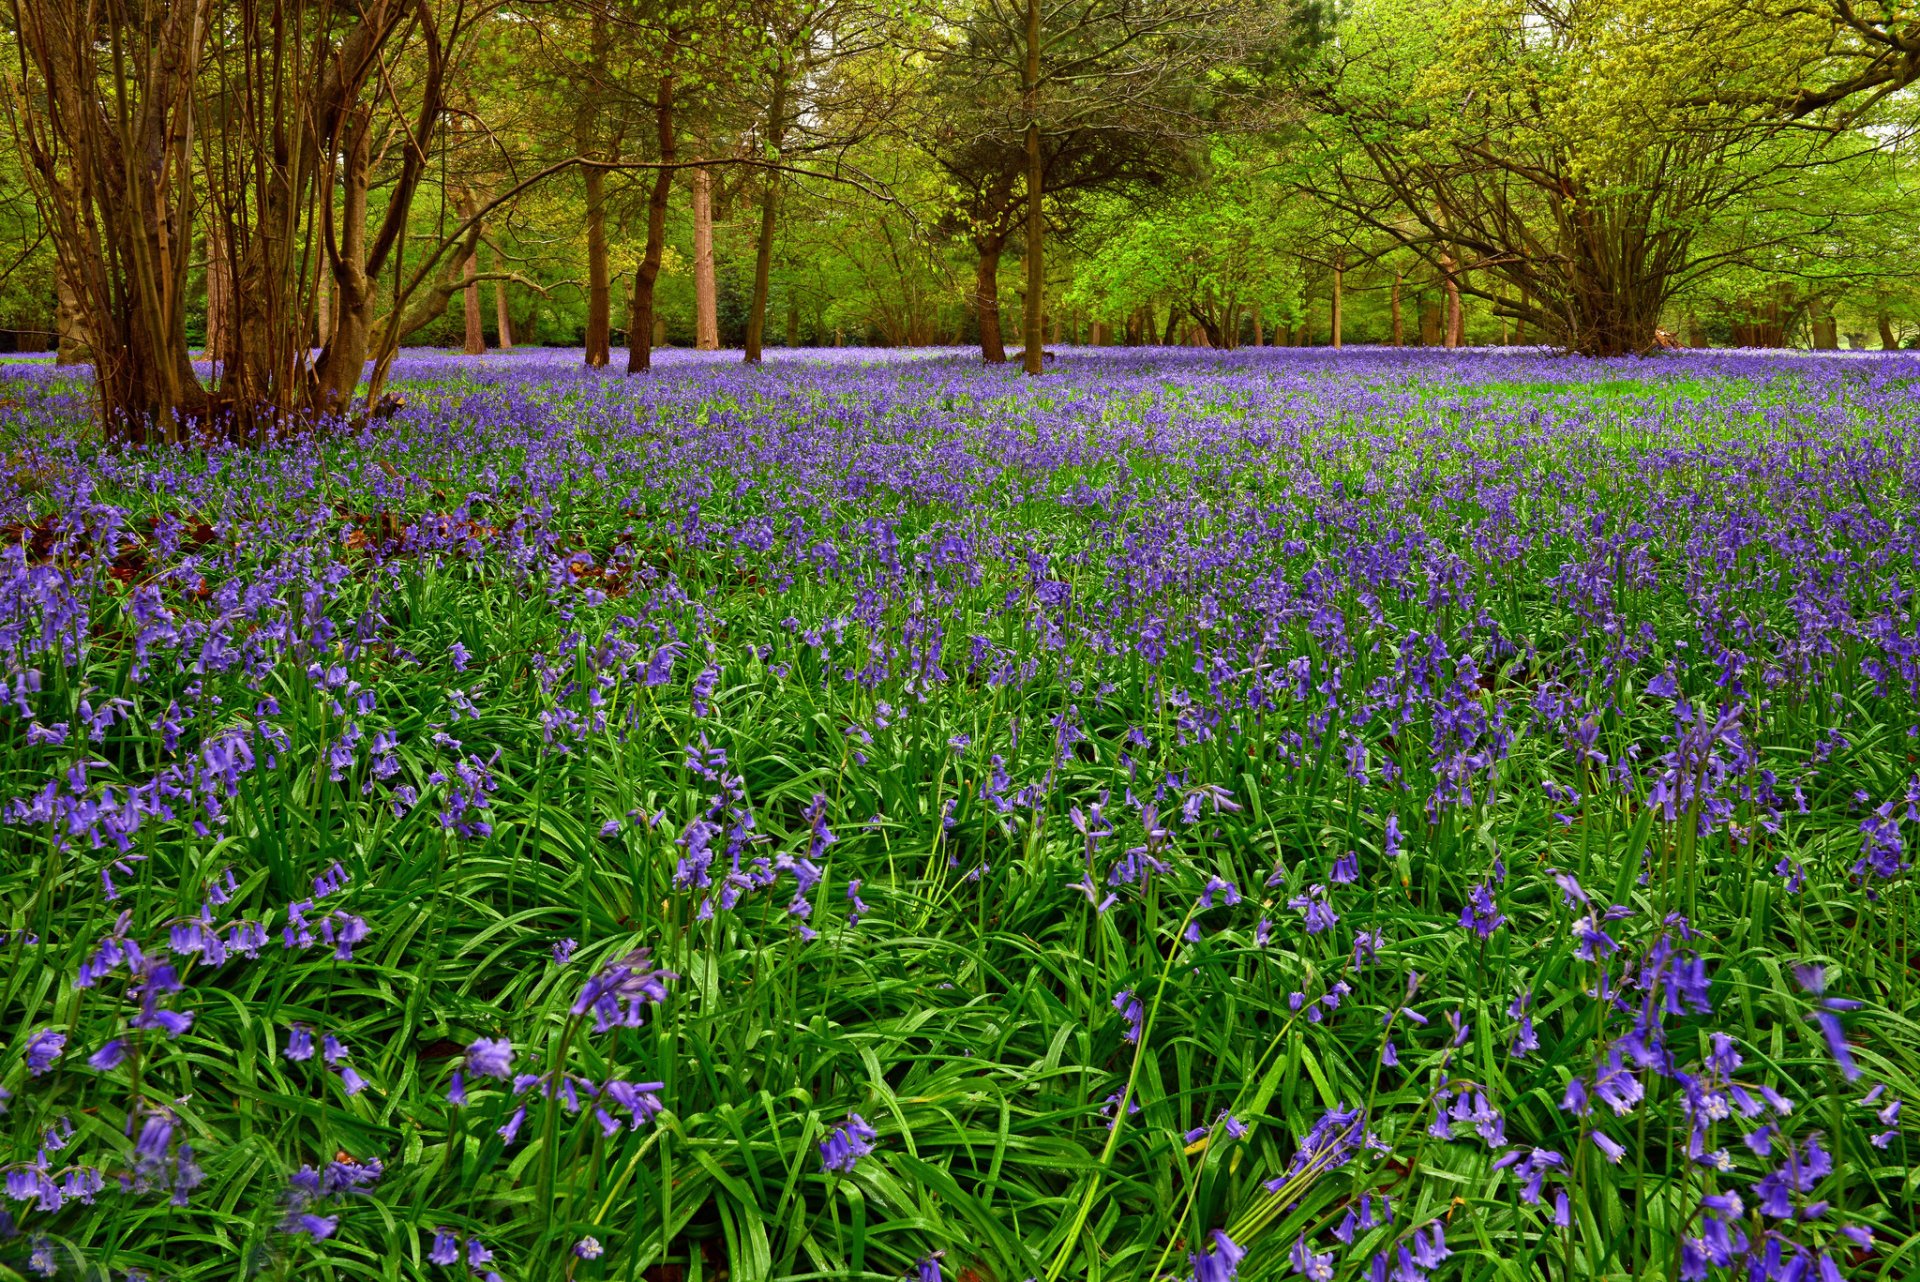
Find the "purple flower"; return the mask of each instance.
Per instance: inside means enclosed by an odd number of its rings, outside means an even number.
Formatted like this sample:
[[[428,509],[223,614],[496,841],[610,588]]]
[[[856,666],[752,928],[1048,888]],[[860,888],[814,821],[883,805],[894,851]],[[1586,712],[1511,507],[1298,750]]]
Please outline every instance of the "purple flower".
[[[1334,1275],[1334,1253],[1314,1253],[1306,1242],[1304,1235],[1299,1235],[1289,1255],[1292,1273],[1305,1279],[1309,1282],[1331,1282]]]
[[[649,949],[642,947],[629,952],[588,980],[572,1007],[575,1017],[593,1012],[597,1032],[605,1032],[614,1027],[639,1028],[643,1021],[642,1006],[665,1001],[666,983],[679,977],[673,973],[652,968]]]
[[[1222,1230],[1213,1230],[1209,1236],[1213,1244],[1210,1249],[1190,1257],[1194,1272],[1192,1282],[1230,1282],[1236,1275],[1238,1265],[1247,1253]]]
[[[1306,893],[1289,899],[1288,906],[1301,914],[1306,931],[1311,935],[1322,933],[1333,928],[1338,923],[1338,917],[1328,901],[1326,888],[1321,884],[1310,885]]]
[[[25,1060],[30,1075],[38,1076],[46,1072],[61,1056],[68,1039],[65,1032],[52,1029],[42,1029],[32,1034],[27,1040],[25,1047]]]
[[[871,1153],[877,1134],[858,1113],[850,1113],[845,1121],[838,1125],[819,1146],[824,1171],[843,1175],[850,1174],[858,1164],[859,1159]]]
[[[509,1079],[512,1071],[513,1053],[511,1041],[507,1039],[492,1039],[480,1038],[467,1047],[465,1062],[467,1070],[478,1076],[503,1080]]]
[[[1132,989],[1127,989],[1116,993],[1111,1002],[1113,1008],[1122,1013],[1129,1026],[1123,1038],[1129,1043],[1137,1044],[1142,1034],[1144,1014],[1142,1005]]]
[[[311,1029],[303,1024],[295,1023],[289,1026],[287,1044],[283,1055],[286,1059],[297,1062],[303,1062],[310,1059],[314,1052],[314,1043]]]
[[[595,1237],[590,1235],[582,1238],[575,1243],[572,1249],[574,1255],[580,1259],[591,1260],[599,1258],[604,1252],[602,1245]]]

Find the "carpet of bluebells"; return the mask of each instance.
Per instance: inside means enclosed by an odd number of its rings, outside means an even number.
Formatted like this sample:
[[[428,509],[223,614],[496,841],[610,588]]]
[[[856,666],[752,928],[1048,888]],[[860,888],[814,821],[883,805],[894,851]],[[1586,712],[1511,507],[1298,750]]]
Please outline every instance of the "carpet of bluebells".
[[[1721,353],[1601,364],[1523,353],[1070,351],[1035,381],[957,354],[801,353],[755,368],[679,353],[646,379],[579,369],[577,352],[403,356],[397,416],[268,449],[190,453],[103,450],[84,383],[30,360],[0,370],[0,1277],[130,1278],[1135,1280],[1894,1279],[1920,1276],[1920,1140],[1902,1106],[1920,1090],[1913,843],[1920,840],[1920,359]]]

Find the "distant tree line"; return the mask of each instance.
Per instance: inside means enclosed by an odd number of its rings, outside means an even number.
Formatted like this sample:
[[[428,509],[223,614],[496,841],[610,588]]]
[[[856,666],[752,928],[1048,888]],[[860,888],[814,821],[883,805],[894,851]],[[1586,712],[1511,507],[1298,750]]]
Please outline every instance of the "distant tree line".
[[[750,364],[770,345],[967,343],[1041,373],[1045,344],[1529,343],[1600,356],[1709,344],[1900,347],[1920,332],[1914,128],[1920,21],[1907,7],[1822,0],[1616,0],[1573,6],[1510,0],[1294,0],[545,0],[527,5],[443,0],[13,0],[4,11],[6,144],[0,147],[0,345],[94,363],[103,426],[130,439],[245,438],[377,405],[401,344],[436,341],[475,353],[533,343],[578,344],[586,364],[645,372],[659,343],[737,347]]]

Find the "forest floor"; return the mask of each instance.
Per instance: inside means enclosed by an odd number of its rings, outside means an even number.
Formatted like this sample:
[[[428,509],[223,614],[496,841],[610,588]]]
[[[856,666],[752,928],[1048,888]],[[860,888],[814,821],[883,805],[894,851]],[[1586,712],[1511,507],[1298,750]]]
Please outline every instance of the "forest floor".
[[[0,363],[0,1163],[0,1276],[321,1277],[1047,1279],[1905,1278],[1920,1273],[1920,1173],[1903,1107],[1920,1071],[1912,846],[1920,839],[1920,357],[1696,352],[1642,361],[1577,362],[1526,351],[1072,349],[1037,380],[962,353],[793,352],[745,369],[727,354],[665,353],[647,378],[580,369],[577,352],[406,353],[394,370],[407,408],[371,426],[247,452],[104,451],[83,383],[41,361]]]

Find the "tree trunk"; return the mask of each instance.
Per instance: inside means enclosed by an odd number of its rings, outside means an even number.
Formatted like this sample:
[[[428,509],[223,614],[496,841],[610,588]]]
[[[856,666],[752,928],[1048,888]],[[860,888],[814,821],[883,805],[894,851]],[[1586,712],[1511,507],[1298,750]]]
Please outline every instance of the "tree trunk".
[[[1029,375],[1037,375],[1043,370],[1042,323],[1045,306],[1044,239],[1044,169],[1039,118],[1039,100],[1041,20],[1040,0],[1025,0],[1025,100],[1023,105],[1027,119],[1025,134],[1026,166],[1026,290],[1023,324],[1023,370]]]
[[[1401,298],[1402,274],[1396,270],[1393,281],[1391,296],[1391,337],[1392,345],[1397,348],[1404,346],[1404,331]]]
[[[331,280],[331,269],[322,261],[317,272],[314,344],[323,350],[327,345],[331,336],[333,316]]]
[[[469,355],[485,354],[486,346],[478,285],[476,280],[478,273],[478,248],[467,254],[462,265],[464,329],[463,353]]]
[[[974,305],[979,329],[982,360],[990,364],[1005,363],[1007,359],[999,309],[998,272],[1005,239],[999,233],[975,239],[977,259]]]
[[[760,364],[770,281],[771,260],[776,223],[779,188],[779,171],[770,169],[764,172],[765,186],[762,198],[761,222],[756,253],[754,281],[743,356],[744,363]],[[787,72],[783,65],[775,70],[768,124],[768,143],[772,159],[778,160],[784,134],[784,115],[786,108]]]
[[[1890,313],[1884,308],[1877,313],[1876,319],[1878,331],[1881,343],[1881,349],[1885,351],[1893,351],[1898,350],[1899,344],[1893,327]]]
[[[587,312],[584,335],[584,364],[591,368],[602,368],[610,362],[611,322],[611,293],[606,228],[604,171],[589,166],[583,170],[587,243]],[[581,156],[600,156],[594,131],[597,115],[596,88],[604,81],[606,56],[609,42],[608,21],[603,4],[592,4],[589,59],[589,84],[580,95],[575,120],[575,149]]]
[[[1429,297],[1423,297],[1420,302],[1418,310],[1419,344],[1423,346],[1438,346],[1443,342],[1444,320],[1443,310],[1439,301]]]
[[[1445,345],[1449,350],[1460,346],[1463,335],[1463,323],[1461,297],[1457,281],[1454,274],[1454,261],[1450,255],[1444,255],[1441,260],[1444,274],[1443,279],[1446,300]]]
[[[1811,301],[1809,308],[1809,317],[1811,332],[1811,346],[1816,350],[1837,350],[1839,346],[1837,324],[1830,302],[1822,297]]]
[[[508,297],[508,282],[504,279],[499,279],[494,282],[496,337],[497,347],[503,351],[510,350],[514,344]],[[495,257],[504,271],[505,255],[496,247]]]
[[[207,257],[206,278],[206,323],[203,347],[204,355],[210,360],[220,360],[226,352],[231,338],[230,330],[233,322],[233,268],[221,218],[215,217],[208,220],[205,244]]]
[[[611,335],[610,314],[611,304],[603,171],[590,168],[585,172],[587,238],[588,280],[584,362],[588,367],[599,368],[609,364]]]
[[[717,294],[714,259],[711,172],[705,168],[693,169],[691,178],[696,315],[695,344],[697,350],[709,351],[718,349]]]
[[[673,116],[674,84],[672,76],[662,76],[658,84],[655,109],[659,158],[662,167],[657,170],[649,201],[647,235],[643,257],[636,273],[629,328],[629,357],[627,371],[629,375],[649,369],[655,333],[654,292],[663,257],[665,226],[676,151]]]
[[[337,258],[331,249],[323,273],[331,279],[330,317],[327,338],[317,367],[316,409],[323,413],[336,413],[351,401],[363,370],[373,334],[375,291],[368,258],[367,235],[368,200],[371,178],[371,114],[358,111],[348,125],[338,183],[343,193],[335,243]]]
[[[1172,345],[1175,341],[1180,313],[1179,303],[1176,301],[1170,305],[1169,314],[1161,341],[1161,345]]]
[[[785,346],[791,349],[799,346],[800,306],[797,292],[789,290],[786,311],[784,340]]]
[[[1337,255],[1334,266],[1331,305],[1331,342],[1336,351],[1343,349],[1343,257]]]
[[[56,261],[56,284],[56,365],[70,365],[91,362],[92,355],[85,332],[76,290],[66,264]]]

